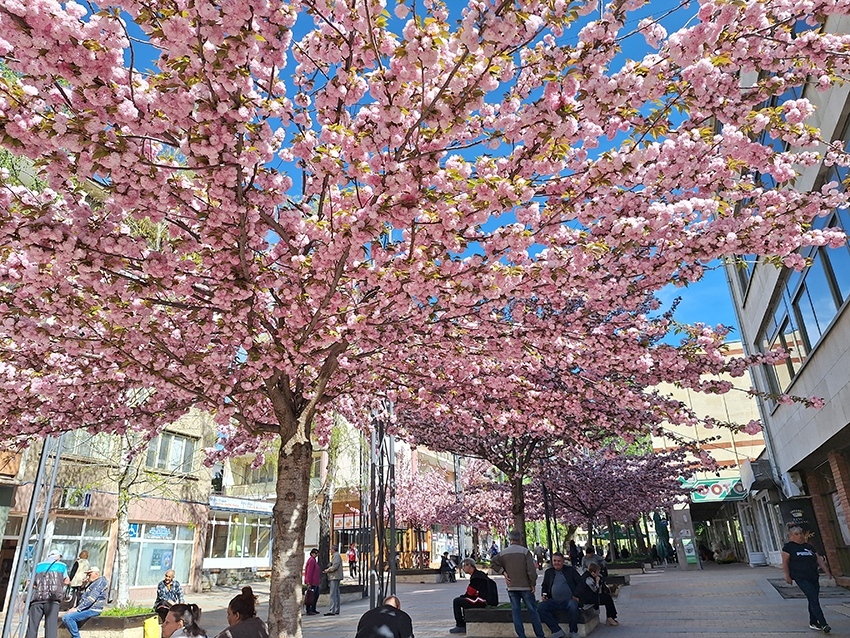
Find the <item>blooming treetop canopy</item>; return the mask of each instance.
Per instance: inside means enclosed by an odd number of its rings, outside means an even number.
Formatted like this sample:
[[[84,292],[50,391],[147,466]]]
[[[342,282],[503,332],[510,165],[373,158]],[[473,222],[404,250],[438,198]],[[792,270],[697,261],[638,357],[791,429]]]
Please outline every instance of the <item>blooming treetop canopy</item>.
[[[830,34],[817,24],[849,10],[844,0],[704,1],[687,28],[666,36],[661,25],[642,21],[631,36],[630,17],[644,0],[615,0],[590,20],[597,3],[542,0],[468,3],[455,20],[438,0],[398,6],[398,20],[387,19],[382,0],[149,0],[119,0],[106,7],[53,0],[0,0],[0,55],[8,71],[0,80],[0,145],[34,161],[46,188],[34,191],[4,176],[0,193],[0,417],[8,434],[34,434],[89,425],[105,430],[156,429],[194,405],[214,411],[232,451],[252,444],[259,433],[281,435],[279,515],[278,548],[297,588],[300,551],[282,540],[303,530],[312,422],[323,400],[349,389],[364,369],[386,371],[407,357],[412,334],[424,345],[452,354],[450,338],[472,332],[507,356],[521,358],[522,342],[494,339],[504,330],[504,308],[513,298],[545,300],[555,311],[571,311],[577,303],[602,316],[646,302],[646,292],[699,278],[704,263],[731,254],[770,254],[800,268],[793,252],[801,245],[843,241],[837,232],[808,230],[809,220],[844,202],[834,184],[809,194],[786,188],[796,165],[817,162],[818,133],[804,124],[813,107],[804,98],[765,108],[765,101],[812,80],[820,90],[848,72],[847,36]],[[293,608],[271,612],[272,631],[298,635],[297,596],[283,596],[274,579],[271,598]],[[652,49],[640,59],[618,62],[621,42],[643,33]],[[125,397],[142,388],[146,401],[130,404]],[[768,188],[753,175],[768,175],[780,186]],[[830,161],[847,162],[839,150],[829,151]],[[512,321],[537,321],[517,313]]]
[[[695,469],[694,463],[686,461],[684,452],[679,450],[641,455],[626,455],[610,446],[594,452],[566,452],[540,463],[534,482],[534,489],[538,490],[545,484],[553,499],[558,517],[577,525],[603,521],[608,518],[620,521],[630,521],[645,513],[657,508],[666,508],[687,498],[689,491],[680,479],[690,477]]]
[[[817,134],[803,123],[812,108],[804,98],[770,109],[760,104],[813,76],[822,88],[847,69],[847,37],[819,32],[813,18],[799,31],[796,17],[843,12],[846,4],[835,1],[704,2],[693,25],[664,39],[660,25],[642,22],[640,29],[657,48],[642,59],[614,64],[635,0],[611,3],[597,21],[582,17],[595,3],[511,2],[469,5],[454,26],[444,4],[428,1],[400,22],[385,19],[382,2],[125,2],[105,8],[45,0],[1,0],[0,54],[14,75],[3,80],[0,109],[3,145],[38,162],[49,188],[37,194],[9,183],[2,193],[5,335],[10,345],[4,368],[12,427],[23,433],[99,421],[119,429],[128,415],[115,412],[112,390],[152,386],[160,391],[136,417],[153,421],[192,402],[216,408],[223,426],[234,416],[249,433],[297,429],[291,424],[313,414],[328,385],[342,383],[356,360],[379,350],[388,357],[410,329],[501,309],[513,295],[544,298],[557,309],[571,308],[577,297],[598,311],[623,306],[670,281],[693,281],[707,260],[732,253],[791,255],[799,245],[839,240],[827,233],[805,229],[809,219],[841,202],[838,194],[763,188],[745,176],[759,172],[783,183],[794,177],[793,164],[813,162]],[[804,150],[779,152],[752,139],[763,131]],[[138,231],[141,217],[155,225],[155,235]],[[741,77],[757,71],[763,79],[745,83]]]

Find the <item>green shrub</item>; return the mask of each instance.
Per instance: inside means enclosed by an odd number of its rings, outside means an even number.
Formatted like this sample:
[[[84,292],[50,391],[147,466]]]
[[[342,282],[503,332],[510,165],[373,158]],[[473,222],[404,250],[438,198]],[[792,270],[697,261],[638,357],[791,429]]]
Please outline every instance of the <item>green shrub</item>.
[[[116,607],[105,609],[100,616],[107,617],[125,617],[141,615],[146,615],[153,616],[155,615],[150,606],[129,606],[125,607]]]

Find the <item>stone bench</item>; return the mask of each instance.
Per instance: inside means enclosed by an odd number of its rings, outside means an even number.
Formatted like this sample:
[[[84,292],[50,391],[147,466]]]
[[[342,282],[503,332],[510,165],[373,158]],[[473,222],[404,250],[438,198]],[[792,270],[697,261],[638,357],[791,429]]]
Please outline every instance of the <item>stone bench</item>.
[[[341,603],[360,602],[363,598],[363,586],[356,584],[344,584],[340,586],[340,599]],[[317,603],[317,607],[326,607],[330,605],[329,592],[320,593]]]
[[[423,569],[410,569],[398,570],[396,573],[396,583],[402,583],[425,584],[445,582],[443,579],[444,575],[440,570],[435,568],[427,568]]]
[[[471,608],[464,611],[467,631],[466,635],[470,638],[517,638],[513,625],[512,610],[508,608]],[[580,610],[578,633],[581,638],[585,638],[599,625],[599,611],[591,606]],[[564,631],[568,632],[568,619],[565,611],[557,611],[555,617]],[[533,636],[534,632],[527,612],[524,608],[522,612],[526,636]],[[549,632],[548,627],[544,624],[544,630],[548,636]]]

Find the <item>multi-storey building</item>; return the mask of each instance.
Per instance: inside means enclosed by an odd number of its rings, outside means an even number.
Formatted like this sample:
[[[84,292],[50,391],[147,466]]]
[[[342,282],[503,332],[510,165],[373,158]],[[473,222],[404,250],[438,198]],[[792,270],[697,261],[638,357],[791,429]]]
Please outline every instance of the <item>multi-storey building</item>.
[[[786,349],[790,356],[785,362],[756,369],[753,380],[758,389],[778,397],[781,393],[825,399],[823,409],[810,409],[801,404],[772,399],[761,401],[768,453],[775,468],[772,478],[780,489],[774,491],[785,521],[804,520],[816,524],[816,542],[823,542],[832,571],[843,584],[850,584],[850,464],[850,309],[850,243],[837,248],[813,247],[801,251],[808,264],[803,271],[784,270],[746,255],[741,263],[726,266],[745,347],[750,352],[764,352],[777,348]],[[850,150],[850,86],[838,85],[823,93],[808,85],[803,94],[818,108],[808,123],[819,127],[823,138]],[[825,164],[802,168],[792,188],[812,192],[833,181],[845,190],[848,168]],[[815,228],[840,228],[850,232],[850,212],[842,208],[816,220]],[[828,31],[846,33],[850,28],[850,19],[831,17],[824,26]]]

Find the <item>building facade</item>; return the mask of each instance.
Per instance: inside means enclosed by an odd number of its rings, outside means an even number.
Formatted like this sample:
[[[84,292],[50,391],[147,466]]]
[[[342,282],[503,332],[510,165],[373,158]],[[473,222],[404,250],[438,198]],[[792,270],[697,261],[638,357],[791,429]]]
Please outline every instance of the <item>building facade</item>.
[[[790,353],[787,361],[753,370],[755,388],[776,397],[760,401],[770,468],[756,465],[752,490],[773,507],[780,507],[783,523],[798,521],[812,525],[816,543],[823,544],[832,570],[841,584],[850,584],[850,471],[847,464],[850,444],[850,243],[837,248],[811,247],[800,252],[808,264],[802,272],[783,269],[748,256],[726,268],[747,352],[764,352],[780,348]],[[827,92],[819,92],[809,85],[803,94],[818,108],[808,123],[819,127],[823,138],[850,150],[850,86],[836,85]],[[802,168],[792,187],[801,191],[816,190],[831,182],[846,190],[847,168],[824,164]],[[850,232],[850,211],[838,209],[815,221],[814,228],[839,228]],[[779,399],[781,393],[804,397],[820,397],[826,402],[823,408],[813,409]],[[825,25],[827,31],[846,33],[850,25],[849,19],[831,17]],[[781,546],[784,538],[772,539],[768,536],[761,539],[772,547]],[[761,476],[761,490],[755,477]]]

